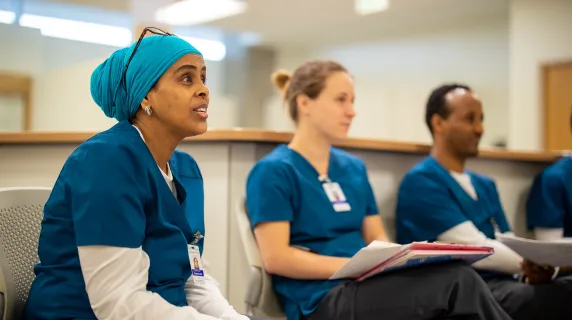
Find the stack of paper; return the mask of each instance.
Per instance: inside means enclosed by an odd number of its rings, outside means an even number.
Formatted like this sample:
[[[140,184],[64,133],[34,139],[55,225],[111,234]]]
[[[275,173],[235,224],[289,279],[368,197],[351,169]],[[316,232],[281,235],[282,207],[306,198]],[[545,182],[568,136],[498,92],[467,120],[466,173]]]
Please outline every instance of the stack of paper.
[[[521,256],[525,259],[539,265],[547,265],[557,267],[565,267],[572,266],[572,239],[568,238],[552,241],[540,241],[517,237],[512,235],[496,234],[496,238]]]
[[[374,241],[368,246],[362,249],[345,265],[333,275],[329,279],[341,279],[352,278],[360,281],[382,272],[387,272],[393,270],[453,260],[463,260],[470,264],[487,257],[494,253],[494,249],[489,247],[439,243],[416,242],[406,245],[402,245],[378,241]]]

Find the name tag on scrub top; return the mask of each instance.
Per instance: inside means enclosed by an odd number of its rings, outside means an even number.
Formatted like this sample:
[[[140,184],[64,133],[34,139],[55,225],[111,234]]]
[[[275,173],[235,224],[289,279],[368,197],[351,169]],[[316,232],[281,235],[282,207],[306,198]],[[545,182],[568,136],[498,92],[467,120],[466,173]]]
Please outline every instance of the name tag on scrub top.
[[[351,210],[351,207],[348,203],[344,193],[339,184],[335,182],[328,181],[323,184],[323,188],[331,203],[333,207],[336,212],[346,212]]]
[[[191,265],[192,274],[191,277],[191,281],[195,284],[204,284],[204,276],[205,276],[201,258],[200,253],[199,247],[195,245],[189,245],[189,257]]]

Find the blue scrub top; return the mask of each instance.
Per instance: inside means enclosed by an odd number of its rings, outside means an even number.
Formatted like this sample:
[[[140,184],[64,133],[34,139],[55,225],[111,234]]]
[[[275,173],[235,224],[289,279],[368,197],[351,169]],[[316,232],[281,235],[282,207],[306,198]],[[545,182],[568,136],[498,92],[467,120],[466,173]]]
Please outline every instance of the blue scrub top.
[[[187,305],[184,285],[192,273],[187,244],[196,241],[202,253],[205,232],[204,223],[204,196],[202,176],[195,160],[187,154],[176,151],[170,160],[170,165],[179,198],[174,197],[149,150],[136,130],[129,122],[120,122],[112,128],[96,135],[78,147],[66,161],[45,206],[39,243],[40,262],[35,268],[36,276],[27,302],[24,319],[96,319],[89,302],[78,256],[77,246],[99,245],[129,248],[141,247],[149,255],[150,263],[147,290],[157,293],[170,303],[177,306]]]
[[[246,193],[246,203],[253,229],[259,223],[285,221],[290,222],[290,244],[308,248],[322,255],[342,257],[351,257],[366,245],[361,233],[364,216],[377,214],[378,210],[363,161],[339,149],[331,148],[328,176],[331,181],[339,183],[351,207],[351,211],[343,212],[336,212],[326,194],[320,181],[318,172],[302,155],[282,144],[258,162],[251,171],[247,180]],[[305,315],[312,313],[329,290],[341,283],[341,280],[304,280],[292,279],[280,276],[273,276],[273,285],[289,320],[298,320],[301,313]]]
[[[466,170],[477,193],[478,200],[474,200],[459,184],[444,167],[439,164],[433,157],[427,157],[417,164],[405,175],[398,189],[396,212],[396,235],[398,243],[405,244],[417,241],[436,241],[438,236],[448,230],[464,222],[469,221],[473,223],[477,229],[491,239],[495,239],[495,224],[502,233],[510,231],[495,183],[492,179]],[[481,272],[482,277],[489,277],[494,274],[488,272]]]
[[[527,200],[527,224],[529,229],[540,228],[564,228],[564,237],[572,237],[572,157],[568,156],[561,159],[548,167],[542,172],[535,179]]]

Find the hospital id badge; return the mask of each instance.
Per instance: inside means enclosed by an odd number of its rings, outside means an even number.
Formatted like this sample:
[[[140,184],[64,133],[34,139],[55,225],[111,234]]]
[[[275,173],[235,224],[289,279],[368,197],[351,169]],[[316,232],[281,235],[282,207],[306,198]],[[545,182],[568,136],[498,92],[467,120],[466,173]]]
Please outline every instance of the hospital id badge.
[[[202,261],[199,248],[197,245],[189,245],[189,257],[191,265],[191,272],[192,270],[191,279],[192,283],[197,284],[204,284],[204,279],[205,273],[203,268]]]
[[[351,210],[351,207],[347,201],[346,197],[338,183],[334,182],[328,182],[323,184],[324,191],[325,191],[333,207],[336,212],[346,212]]]

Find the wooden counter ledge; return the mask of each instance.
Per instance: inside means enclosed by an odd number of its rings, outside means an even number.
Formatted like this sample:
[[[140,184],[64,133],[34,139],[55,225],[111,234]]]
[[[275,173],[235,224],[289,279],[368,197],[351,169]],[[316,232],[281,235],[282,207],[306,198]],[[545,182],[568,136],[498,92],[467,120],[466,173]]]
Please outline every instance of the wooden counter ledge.
[[[291,138],[292,134],[288,132],[279,132],[255,129],[239,129],[213,129],[202,135],[186,139],[186,141],[223,142],[244,142],[267,143],[287,143]],[[53,144],[79,144],[93,136],[94,132],[39,132],[32,131],[28,132],[0,133],[0,145]],[[429,153],[429,146],[422,144],[374,139],[351,138],[338,146],[347,148],[385,152],[424,154]],[[553,152],[534,152],[487,149],[482,149],[480,153],[481,158],[530,162],[552,162],[558,159],[561,155]]]

